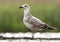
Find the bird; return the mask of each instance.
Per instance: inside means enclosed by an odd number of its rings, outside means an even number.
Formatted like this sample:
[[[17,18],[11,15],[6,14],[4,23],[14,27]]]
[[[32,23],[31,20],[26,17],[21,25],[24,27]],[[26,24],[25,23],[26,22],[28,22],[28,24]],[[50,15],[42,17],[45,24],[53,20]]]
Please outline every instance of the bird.
[[[28,4],[24,4],[20,6],[19,5],[19,9],[23,8],[24,10],[23,22],[27,28],[31,29],[32,33],[32,38],[34,38],[34,31],[37,30],[41,30],[46,29],[51,30],[55,30],[56,28],[50,26],[39,19],[33,16],[32,15],[30,11],[30,6]]]

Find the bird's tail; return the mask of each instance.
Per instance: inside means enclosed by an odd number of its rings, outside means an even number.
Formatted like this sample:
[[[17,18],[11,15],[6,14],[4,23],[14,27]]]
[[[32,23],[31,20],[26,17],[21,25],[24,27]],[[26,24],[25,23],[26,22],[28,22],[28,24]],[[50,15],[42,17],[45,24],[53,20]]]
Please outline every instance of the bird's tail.
[[[56,30],[56,28],[52,27],[48,27],[49,30]]]

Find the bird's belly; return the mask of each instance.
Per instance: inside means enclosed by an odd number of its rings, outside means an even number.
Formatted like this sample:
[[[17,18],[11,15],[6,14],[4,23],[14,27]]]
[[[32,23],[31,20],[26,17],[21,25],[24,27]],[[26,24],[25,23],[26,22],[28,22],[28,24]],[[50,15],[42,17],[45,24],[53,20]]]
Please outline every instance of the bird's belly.
[[[32,25],[27,22],[24,21],[25,26],[30,29],[32,29]]]

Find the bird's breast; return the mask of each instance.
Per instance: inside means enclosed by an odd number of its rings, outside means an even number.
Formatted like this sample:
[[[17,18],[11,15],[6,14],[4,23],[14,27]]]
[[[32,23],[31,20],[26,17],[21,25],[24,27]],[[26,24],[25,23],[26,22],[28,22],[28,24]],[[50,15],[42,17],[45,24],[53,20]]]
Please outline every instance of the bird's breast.
[[[32,25],[29,23],[27,22],[29,22],[27,18],[23,18],[23,22],[24,24],[27,28],[32,29]]]

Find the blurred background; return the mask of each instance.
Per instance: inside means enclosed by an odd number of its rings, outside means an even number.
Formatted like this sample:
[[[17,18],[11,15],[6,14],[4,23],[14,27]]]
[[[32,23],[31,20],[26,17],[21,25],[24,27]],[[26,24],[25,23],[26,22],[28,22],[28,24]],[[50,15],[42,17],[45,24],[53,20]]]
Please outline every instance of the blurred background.
[[[60,0],[0,0],[0,32],[28,32],[31,30],[26,27],[25,26],[23,23],[23,18],[24,12],[23,14],[23,9],[19,9],[19,5],[20,6],[24,4],[29,4],[31,7],[31,11],[32,15],[40,19],[44,22],[45,22],[51,26],[55,27],[56,28],[58,29],[56,30],[51,30],[53,31],[49,30],[51,31],[47,30],[44,32],[60,32]]]

